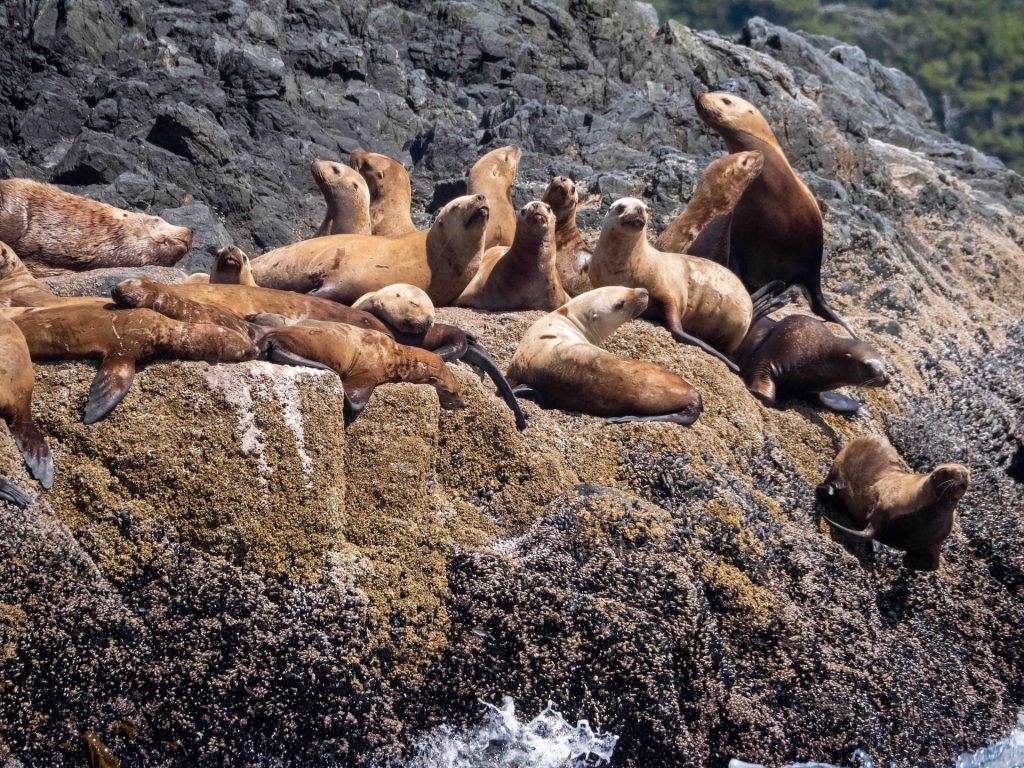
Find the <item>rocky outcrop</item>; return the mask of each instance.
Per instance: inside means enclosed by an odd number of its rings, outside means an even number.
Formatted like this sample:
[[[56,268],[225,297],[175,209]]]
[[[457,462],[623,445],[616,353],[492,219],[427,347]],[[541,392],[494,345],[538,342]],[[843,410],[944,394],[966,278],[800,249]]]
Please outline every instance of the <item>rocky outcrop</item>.
[[[660,361],[702,389],[706,412],[691,430],[659,424],[609,426],[596,419],[526,406],[531,426],[520,434],[494,393],[463,366],[455,367],[471,408],[443,413],[429,388],[382,386],[358,421],[345,425],[334,375],[262,364],[155,363],[140,372],[129,396],[106,422],[86,428],[79,419],[94,368],[77,364],[37,366],[36,415],[56,454],[55,487],[24,512],[0,506],[0,754],[25,765],[82,765],[80,733],[91,728],[132,765],[336,765],[396,759],[432,726],[476,719],[480,700],[512,695],[527,714],[553,700],[564,714],[620,735],[616,765],[718,765],[733,756],[772,764],[806,758],[841,761],[860,745],[885,762],[937,764],[1006,730],[1024,701],[1024,442],[1020,297],[1024,292],[1024,183],[999,163],[937,133],[914,83],[837,41],[798,35],[755,19],[736,41],[658,22],[633,2],[183,2],[60,0],[0,9],[0,168],[193,226],[196,245],[181,267],[205,271],[209,247],[232,239],[254,253],[313,233],[323,209],[307,164],[361,147],[400,156],[412,169],[417,220],[460,191],[463,174],[482,151],[513,141],[525,148],[515,202],[539,197],[551,174],[571,175],[583,189],[583,231],[592,238],[603,206],[626,193],[647,197],[662,225],[680,208],[720,143],[694,115],[693,94],[725,87],[760,105],[827,214],[826,288],[840,312],[887,356],[897,375],[891,389],[859,393],[863,413],[851,421],[800,405],[766,411],[723,366],[648,324],[629,323],[609,343],[620,354]],[[975,480],[937,574],[906,573],[896,552],[846,545],[820,524],[811,493],[841,443],[862,432],[884,432],[917,469],[948,459],[970,464]],[[474,332],[503,365],[537,313],[492,314],[444,308],[439,315]],[[31,489],[6,430],[0,434],[0,473]],[[102,291],[115,274],[55,278],[58,293]]]

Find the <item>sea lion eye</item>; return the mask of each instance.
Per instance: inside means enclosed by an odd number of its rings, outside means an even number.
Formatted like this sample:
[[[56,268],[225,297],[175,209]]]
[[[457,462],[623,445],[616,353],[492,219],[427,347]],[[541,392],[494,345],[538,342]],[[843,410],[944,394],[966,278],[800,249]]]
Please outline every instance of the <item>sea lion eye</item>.
[[[333,167],[332,169],[334,174],[337,175],[341,174],[340,173],[340,171],[337,167]]]
[[[625,306],[625,302],[623,301],[619,301],[615,304],[614,309],[616,310],[620,310],[624,308]]]
[[[725,105],[731,105],[732,103],[731,99],[728,98],[723,96],[722,101]]]

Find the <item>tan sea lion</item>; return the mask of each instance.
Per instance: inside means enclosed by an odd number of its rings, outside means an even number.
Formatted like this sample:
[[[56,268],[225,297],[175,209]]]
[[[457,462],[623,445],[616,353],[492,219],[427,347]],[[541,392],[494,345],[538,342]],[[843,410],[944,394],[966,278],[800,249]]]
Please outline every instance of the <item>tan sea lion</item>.
[[[725,93],[705,93],[696,100],[697,111],[702,121],[721,135],[730,153],[759,150],[764,157],[764,166],[761,173],[750,185],[734,209],[729,225],[730,268],[736,272],[751,291],[780,279],[786,286],[799,285],[808,296],[812,311],[819,316],[842,325],[851,335],[855,335],[828,304],[821,291],[821,270],[823,255],[823,222],[820,207],[807,186],[794,172],[767,121],[752,104],[734,95]],[[692,247],[691,253],[705,255]]]
[[[551,207],[556,217],[555,239],[557,252],[556,261],[559,280],[566,293],[572,297],[593,289],[586,272],[593,252],[585,243],[577,227],[576,216],[579,201],[577,187],[571,179],[561,176],[552,178],[541,199]]]
[[[604,287],[585,293],[537,321],[526,333],[512,359],[507,376],[518,395],[538,395],[541,405],[607,417],[616,422],[643,421],[665,421],[683,425],[693,424],[702,411],[701,395],[693,386],[679,376],[652,362],[625,359],[601,349],[601,345],[624,323],[642,314],[648,306],[648,293],[644,288]]]
[[[435,317],[435,307],[426,292],[415,286],[404,284],[395,284],[370,293],[365,294],[352,304],[352,308],[371,313],[393,330],[401,333],[418,334],[424,333],[433,325]]]
[[[325,217],[315,236],[322,236],[330,234],[356,234],[367,235],[371,234],[370,193],[368,186],[362,175],[355,169],[335,162],[320,160],[314,160],[311,165],[311,173],[326,202],[327,210]]]
[[[721,216],[729,217],[746,190],[763,169],[764,157],[759,151],[735,153],[715,160],[703,172],[687,206],[666,228],[655,242],[655,249],[672,253],[688,253],[690,247],[709,223]],[[728,266],[728,250],[724,249],[712,255],[712,260]]]
[[[522,153],[518,146],[508,146],[491,151],[479,159],[470,171],[468,179],[468,191],[469,195],[484,194],[487,198],[491,211],[491,216],[487,226],[487,234],[485,244],[487,249],[497,246],[510,246],[513,241],[516,223],[516,214],[511,195],[511,188],[517,172]]]
[[[59,297],[43,282],[34,277],[11,247],[0,241],[0,301],[4,301],[9,307],[37,307],[59,305],[89,305],[93,304],[101,306],[106,303],[105,299],[98,297]]]
[[[246,286],[256,286],[257,284],[253,276],[248,256],[239,248],[233,245],[229,245],[217,249],[214,253],[214,261],[208,282],[212,284],[234,284]]]
[[[498,246],[485,251],[478,272],[455,302],[456,305],[493,311],[554,310],[566,303],[570,298],[561,286],[556,266],[555,217],[551,207],[541,201],[532,201],[522,208],[517,217],[514,239],[510,247]]]
[[[262,338],[261,351],[270,360],[276,363],[310,365],[310,360],[334,371],[342,378],[346,406],[352,416],[358,415],[365,406],[376,386],[385,383],[407,382],[432,385],[436,390],[442,407],[449,410],[467,407],[457,382],[440,356],[422,349],[399,344],[387,336],[339,323],[310,320],[295,323],[283,317],[266,314],[250,316],[250,321],[275,327]]]
[[[883,355],[873,346],[861,340],[835,336],[824,322],[812,317],[794,314],[777,321],[770,318],[761,318],[755,322],[733,357],[739,366],[748,389],[766,405],[775,405],[781,398],[806,397],[831,410],[842,413],[855,413],[859,408],[858,402],[848,397],[829,391],[844,386],[882,387],[890,383]]]
[[[24,335],[12,320],[0,314],[0,418],[5,421],[30,473],[46,490],[52,486],[54,470],[52,456],[45,438],[35,424],[32,413],[32,397],[34,385],[34,374],[29,351]]]
[[[410,177],[404,166],[397,161],[384,155],[357,150],[351,153],[350,160],[351,164],[362,176],[368,186],[370,197],[370,214],[372,234],[391,237],[409,234],[416,231],[416,227],[411,218],[412,191]]]
[[[860,540],[874,540],[905,552],[904,564],[912,570],[935,570],[939,567],[941,546],[952,530],[956,506],[970,485],[969,468],[959,464],[941,464],[928,474],[913,473],[890,443],[880,436],[858,437],[844,446],[835,459],[828,475],[817,489],[818,500],[828,507],[832,505],[846,513],[861,530],[847,528],[826,517],[832,527]]]
[[[458,297],[477,271],[482,256],[484,235],[489,214],[487,198],[482,194],[457,197],[442,208],[430,229],[398,237],[383,237],[364,235],[329,235],[278,248],[251,260],[252,275],[260,286],[306,293],[348,304],[365,294],[396,283],[407,283],[425,290],[435,305],[446,305]]]
[[[605,218],[601,234],[589,267],[589,276],[592,284],[599,287],[615,285],[646,288],[650,293],[650,305],[644,317],[664,323],[677,341],[694,345],[721,360],[735,372],[739,370],[730,357],[745,337],[755,312],[752,299],[737,276],[728,269],[708,260],[683,254],[667,254],[652,247],[647,241],[648,211],[644,202],[634,198],[623,198],[613,204]]]
[[[173,320],[148,309],[109,309],[101,306],[61,305],[23,310],[12,318],[24,335],[33,361],[100,359],[100,366],[91,388],[84,414],[84,423],[91,424],[107,416],[130,390],[137,363],[161,358],[181,360],[203,360],[213,362],[235,362],[254,359],[259,351],[247,335],[212,324],[189,324]]]
[[[107,267],[152,266],[172,266],[191,248],[192,236],[188,228],[171,225],[159,217],[125,210],[65,192],[55,186],[24,179],[0,180],[0,239],[13,247],[34,275],[40,276]]]

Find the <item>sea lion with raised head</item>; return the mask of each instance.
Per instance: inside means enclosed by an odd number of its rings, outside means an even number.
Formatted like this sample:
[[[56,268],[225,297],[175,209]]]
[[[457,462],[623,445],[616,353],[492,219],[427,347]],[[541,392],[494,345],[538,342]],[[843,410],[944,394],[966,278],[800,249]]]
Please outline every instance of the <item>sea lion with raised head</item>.
[[[485,251],[479,270],[456,301],[456,305],[492,311],[556,310],[570,299],[561,286],[556,265],[555,216],[549,205],[539,201],[531,201],[522,208],[517,217],[514,239],[510,247],[498,246]]]
[[[728,93],[706,93],[696,98],[697,113],[704,123],[720,134],[730,152],[760,151],[764,159],[763,169],[736,204],[729,222],[729,265],[751,291],[780,279],[786,286],[799,285],[808,297],[812,311],[824,319],[840,324],[852,335],[852,331],[828,304],[821,290],[821,273],[824,240],[822,215],[818,203],[806,185],[794,172],[767,121],[753,105],[743,99]],[[697,249],[691,248],[691,253],[705,255]]]
[[[15,249],[33,275],[42,276],[107,267],[172,266],[191,249],[192,235],[188,228],[171,225],[160,217],[125,210],[65,192],[55,186],[24,179],[0,180],[0,239]]]
[[[370,193],[367,183],[359,171],[351,167],[331,161],[316,160],[311,163],[311,174],[324,197],[327,208],[325,217],[316,233],[317,237],[332,234],[348,234],[367,235],[371,234]]]
[[[32,413],[32,397],[34,386],[34,372],[28,347],[24,336],[17,325],[12,320],[0,314],[0,419],[4,420],[32,476],[47,490],[52,486],[54,470],[51,452],[45,438],[35,424]]]
[[[260,286],[305,293],[347,304],[366,294],[396,283],[407,283],[425,290],[435,305],[447,305],[460,295],[477,271],[483,252],[484,236],[489,215],[488,199],[482,194],[457,197],[442,208],[430,229],[396,237],[383,237],[368,235],[330,235],[311,239],[273,250],[250,261],[253,277]]]
[[[745,339],[733,354],[748,389],[765,404],[771,406],[785,398],[805,398],[838,413],[855,413],[860,407],[855,400],[831,391],[844,386],[882,387],[890,383],[883,355],[873,346],[859,339],[835,336],[824,322],[816,318],[794,314],[777,321],[766,316],[753,323]]]
[[[351,153],[350,160],[352,166],[361,174],[369,189],[371,230],[374,235],[390,237],[409,234],[417,230],[411,216],[412,189],[409,173],[401,163],[384,155],[357,150]]]
[[[593,288],[586,274],[593,251],[584,241],[578,229],[576,217],[579,200],[576,184],[570,178],[556,175],[549,184],[542,197],[542,201],[551,207],[556,217],[555,239],[557,252],[556,263],[560,283],[567,294],[572,298]]]
[[[730,217],[733,210],[748,187],[761,172],[764,162],[763,154],[756,151],[731,154],[713,161],[702,174],[687,206],[666,228],[655,242],[654,247],[661,251],[673,253],[688,253],[691,246],[710,223],[720,217]],[[728,249],[723,248],[706,256],[719,263],[728,266]]]
[[[492,212],[488,223],[485,245],[487,249],[498,246],[510,246],[513,241],[516,225],[516,211],[512,200],[511,189],[523,151],[517,146],[508,146],[491,151],[479,159],[470,170],[468,178],[468,191],[470,195],[485,194]]]
[[[241,249],[234,245],[227,245],[216,249],[213,254],[214,260],[208,282],[212,284],[233,284],[247,286],[256,286],[257,284],[252,274],[249,258]]]
[[[856,438],[841,449],[824,481],[817,489],[817,496],[822,505],[844,511],[861,530],[844,527],[829,517],[825,517],[832,527],[858,540],[873,540],[905,552],[904,564],[912,570],[935,570],[939,567],[941,546],[952,530],[956,507],[970,485],[969,468],[957,463],[941,464],[927,474],[913,473],[887,439],[876,436]]]
[[[538,321],[527,331],[513,357],[508,372],[508,379],[520,396],[537,396],[541,405],[611,418],[614,422],[663,421],[684,425],[692,424],[702,412],[701,396],[693,386],[678,375],[652,362],[627,359],[603,350],[601,346],[622,324],[642,314],[648,306],[648,293],[644,288],[604,287],[584,293]]]

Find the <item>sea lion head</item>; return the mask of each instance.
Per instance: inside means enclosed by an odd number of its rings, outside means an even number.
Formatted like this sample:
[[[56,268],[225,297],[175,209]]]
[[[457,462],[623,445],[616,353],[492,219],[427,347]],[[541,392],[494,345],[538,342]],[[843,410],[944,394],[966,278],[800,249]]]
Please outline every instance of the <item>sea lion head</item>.
[[[213,270],[220,272],[231,272],[235,273],[240,272],[249,260],[247,255],[238,246],[231,244],[218,247],[214,246],[210,249],[214,258],[214,263]]]
[[[408,176],[404,166],[388,156],[356,149],[350,154],[350,164],[364,179],[368,187],[372,199],[379,199],[389,185],[389,179],[393,181],[399,176]]]
[[[851,366],[849,370],[849,385],[876,387],[887,386],[890,382],[884,358],[878,349],[872,345],[861,340],[851,340],[844,354],[844,360]]]
[[[144,263],[148,265],[171,266],[178,262],[192,247],[192,233],[189,228],[170,224],[160,217],[134,212],[122,211],[120,215],[128,239],[144,241],[145,247],[141,250],[144,254]]]
[[[555,215],[551,207],[546,203],[539,201],[531,201],[522,207],[517,215],[516,230],[517,236],[521,230],[533,240],[538,240],[549,234],[553,233],[556,222]]]
[[[560,222],[566,215],[574,212],[579,200],[577,188],[573,180],[562,176],[556,176],[550,182],[541,199],[551,207]]]
[[[929,474],[929,481],[935,493],[936,497],[948,502],[955,502],[960,500],[968,489],[970,482],[970,470],[961,464],[949,463],[939,465]]]
[[[370,201],[370,192],[366,181],[361,173],[355,169],[340,163],[318,159],[312,162],[310,168],[314,180],[325,197],[333,200],[339,198],[345,199],[354,196],[368,206]]]
[[[5,243],[0,242],[0,279],[4,279],[14,272],[21,263],[13,249]]]
[[[721,92],[709,92],[699,96],[696,101],[697,112],[704,123],[719,132],[727,142],[741,140],[741,134],[746,134],[777,147],[777,141],[771,128],[761,113],[749,102],[732,94]]]
[[[482,182],[487,178],[496,179],[511,185],[517,173],[522,154],[521,147],[512,145],[493,150],[479,159],[470,171],[471,184]]]
[[[604,220],[603,229],[607,231],[615,231],[625,233],[635,237],[643,233],[646,229],[649,219],[649,214],[646,204],[637,198],[621,198],[612,204]]]
[[[574,317],[586,330],[591,342],[600,345],[623,324],[639,316],[647,309],[649,298],[648,289],[617,286],[608,286],[588,291],[572,299],[558,311]]]
[[[157,309],[159,304],[161,285],[145,278],[132,278],[120,282],[111,289],[111,296],[115,304],[121,308],[144,308]]]
[[[482,238],[490,213],[490,207],[487,198],[484,194],[476,194],[457,197],[445,205],[438,213],[432,229],[438,227],[443,228],[449,237],[454,237],[459,231],[479,232]]]
[[[352,307],[372,314],[399,332],[413,334],[425,333],[434,324],[435,308],[428,294],[418,287],[407,284],[394,284],[359,298],[353,303]]]

